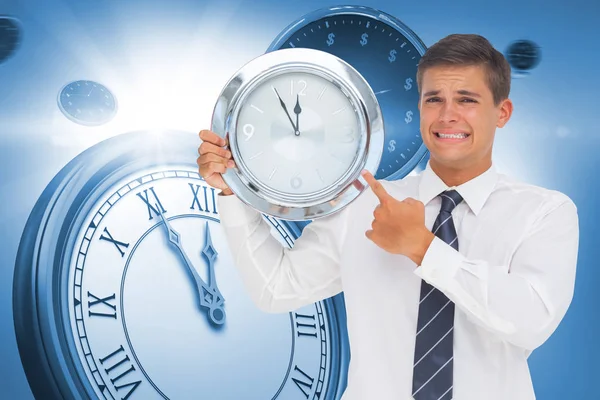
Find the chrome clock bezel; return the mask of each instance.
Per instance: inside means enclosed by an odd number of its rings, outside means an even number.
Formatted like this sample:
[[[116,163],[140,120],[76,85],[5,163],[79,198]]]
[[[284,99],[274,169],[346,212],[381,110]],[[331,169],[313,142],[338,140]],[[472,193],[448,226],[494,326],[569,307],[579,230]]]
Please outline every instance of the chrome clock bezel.
[[[245,203],[265,214],[285,220],[306,220],[320,218],[340,211],[360,195],[368,185],[360,173],[365,169],[373,173],[377,168],[382,155],[384,143],[384,131],[383,116],[376,97],[369,84],[360,73],[349,64],[336,56],[319,50],[300,48],[278,50],[264,54],[248,62],[231,77],[224,87],[215,105],[212,118],[211,130],[229,141],[228,146],[236,163],[236,168],[227,170],[222,176],[230,189]],[[288,73],[310,73],[326,79],[343,92],[353,105],[357,114],[361,130],[359,149],[352,164],[338,180],[324,189],[308,194],[297,195],[269,188],[251,173],[240,154],[237,142],[237,119],[246,99],[255,88],[265,81],[279,75]]]

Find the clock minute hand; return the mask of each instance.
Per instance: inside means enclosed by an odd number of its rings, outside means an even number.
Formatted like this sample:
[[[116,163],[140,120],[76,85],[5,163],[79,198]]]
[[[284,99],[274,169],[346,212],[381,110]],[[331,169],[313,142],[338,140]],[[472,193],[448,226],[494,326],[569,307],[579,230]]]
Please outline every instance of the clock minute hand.
[[[273,86],[273,89],[275,92],[280,102],[280,104],[284,110],[290,122],[291,123],[295,133],[297,134],[298,130],[291,117],[284,102],[283,101],[280,96],[276,89]]]
[[[164,218],[163,214],[159,213],[168,235],[169,241],[178,249],[184,260],[187,268],[192,274],[195,280],[200,300],[201,306],[208,308],[210,312],[209,314],[211,319],[214,323],[221,324],[225,321],[225,313],[223,307],[224,302],[223,297],[217,289],[203,281],[193,266],[191,261],[185,252],[181,244],[180,234],[172,227],[166,218]],[[220,310],[220,314],[215,315],[216,310]]]

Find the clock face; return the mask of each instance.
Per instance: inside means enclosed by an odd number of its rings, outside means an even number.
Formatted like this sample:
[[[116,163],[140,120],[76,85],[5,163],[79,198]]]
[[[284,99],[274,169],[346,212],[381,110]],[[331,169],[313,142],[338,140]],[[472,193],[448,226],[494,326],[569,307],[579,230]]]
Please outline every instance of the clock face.
[[[117,136],[90,148],[64,168],[45,190],[25,228],[15,271],[15,325],[23,363],[34,395],[46,398],[52,393],[73,398],[123,399],[138,400],[192,398],[199,399],[339,399],[343,389],[348,350],[342,301],[339,296],[302,307],[290,313],[267,313],[259,310],[251,300],[237,270],[220,222],[215,189],[207,185],[198,173],[189,150],[196,141],[197,135],[167,132],[168,141],[161,143],[153,133]],[[293,224],[264,216],[273,236],[286,248],[291,248],[300,232]]]
[[[259,311],[249,299],[236,271],[219,223],[214,188],[207,186],[197,173],[186,169],[145,171],[118,182],[100,198],[79,231],[69,265],[68,308],[72,334],[76,344],[77,354],[98,398],[146,399],[175,398],[187,393],[198,393],[198,398],[213,399],[246,398],[269,399],[319,398],[315,393],[326,392],[331,361],[329,319],[322,303],[317,303],[288,314],[269,314]],[[294,243],[288,233],[272,219],[275,234],[286,244]],[[199,298],[211,297],[210,292],[220,294],[219,299],[212,298],[203,306]],[[221,314],[210,313],[211,308],[220,308]],[[200,286],[193,277],[196,273],[201,278]],[[233,378],[238,384],[230,385]]]
[[[21,41],[21,31],[18,23],[16,19],[11,17],[0,16],[0,64],[12,56],[19,46]]]
[[[70,83],[63,87],[59,94],[58,103],[60,109],[66,117],[76,123],[88,126],[92,126],[101,125],[111,120],[117,112],[117,103],[116,99],[109,89],[99,83],[86,80],[81,80]]]
[[[383,154],[375,176],[378,179],[402,178],[415,168],[427,153],[420,134],[417,85],[416,80],[417,65],[426,48],[416,35],[394,17],[366,7],[336,7],[335,10],[318,10],[291,24],[291,29],[285,28],[282,35],[274,40],[268,51],[286,48],[303,47],[329,52],[349,63],[363,75],[375,92],[383,114],[385,130],[385,141]]]
[[[266,79],[256,86],[245,100],[238,116],[236,127],[237,144],[242,161],[256,180],[272,189],[286,193],[299,194],[309,194],[325,189],[344,176],[353,164],[359,151],[361,129],[359,117],[352,101],[334,84],[321,76],[306,72],[289,72]]]

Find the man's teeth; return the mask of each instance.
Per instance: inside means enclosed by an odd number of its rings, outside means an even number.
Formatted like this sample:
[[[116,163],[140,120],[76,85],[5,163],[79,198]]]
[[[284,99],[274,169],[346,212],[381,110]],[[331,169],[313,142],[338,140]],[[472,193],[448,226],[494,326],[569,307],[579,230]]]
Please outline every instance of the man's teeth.
[[[466,138],[468,135],[465,133],[449,134],[437,133],[437,134],[440,138],[451,139],[459,139]]]

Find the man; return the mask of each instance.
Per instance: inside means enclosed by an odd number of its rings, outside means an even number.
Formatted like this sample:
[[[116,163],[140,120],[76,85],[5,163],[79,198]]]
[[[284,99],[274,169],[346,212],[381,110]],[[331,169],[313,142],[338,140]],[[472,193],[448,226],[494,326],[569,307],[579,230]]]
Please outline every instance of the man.
[[[371,187],[342,211],[309,224],[291,250],[284,249],[269,232],[270,228],[258,212],[244,205],[227,187],[220,174],[234,164],[223,140],[210,131],[200,131],[199,171],[209,184],[222,190],[218,203],[225,233],[245,284],[256,305],[266,312],[286,312],[344,291],[351,353],[347,388],[343,400],[388,399],[530,400],[535,398],[527,362],[528,355],[552,334],[567,311],[573,295],[579,236],[577,208],[565,194],[520,182],[496,171],[491,159],[495,130],[506,125],[514,108],[509,98],[511,70],[505,58],[481,35],[450,35],[429,48],[418,65],[420,127],[423,140],[430,152],[430,159],[424,172],[395,182],[376,181],[369,172],[363,175]]]

